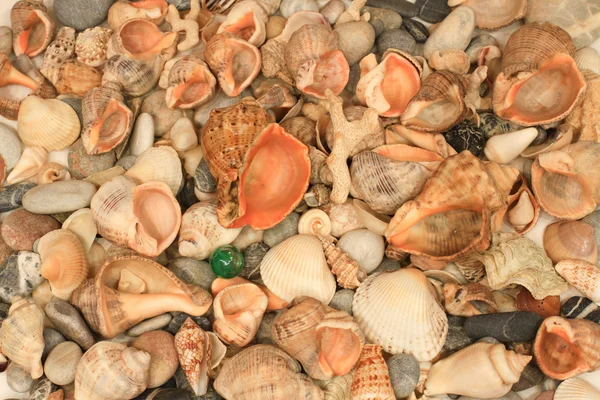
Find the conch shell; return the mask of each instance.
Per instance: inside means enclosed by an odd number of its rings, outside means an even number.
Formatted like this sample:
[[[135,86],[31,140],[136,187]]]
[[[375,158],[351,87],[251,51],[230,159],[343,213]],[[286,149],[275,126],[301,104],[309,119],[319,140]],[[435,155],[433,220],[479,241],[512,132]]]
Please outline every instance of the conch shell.
[[[170,109],[179,108],[184,109],[195,108],[210,101],[213,97],[215,93],[216,80],[210,71],[206,63],[199,58],[194,56],[184,56],[173,65],[168,76],[168,86],[166,92],[166,104]]]
[[[181,209],[171,190],[164,182],[151,182],[139,185],[129,178],[122,176],[118,176],[101,186],[92,199],[90,205],[99,234],[116,245],[128,247],[142,254],[152,257],[157,256],[171,244],[177,235],[181,222]],[[162,210],[158,214],[155,210]]]
[[[556,264],[555,269],[567,282],[583,293],[591,300],[595,302],[600,301],[600,268],[593,264],[582,260],[562,260]]]
[[[350,389],[350,398],[354,400],[369,400],[373,399],[382,400],[393,400],[396,398],[392,387],[387,366],[382,354],[382,346],[375,344],[365,344],[360,355],[360,358],[355,371]]]
[[[531,360],[532,356],[522,355],[506,349],[504,344],[498,343],[494,344],[481,342],[469,346],[446,358],[433,364],[427,376],[425,387],[425,393],[429,396],[450,393],[466,396],[482,398],[502,397],[509,392],[513,384],[518,381],[523,370]]]
[[[575,46],[569,34],[565,31],[552,23],[530,23],[521,27],[511,35],[506,45],[502,60],[502,72],[497,76],[494,86],[492,103],[495,112],[501,117],[523,126],[532,126],[552,123],[563,119],[571,112],[582,97],[587,85],[573,58],[575,54]],[[544,86],[543,92],[537,89]]]
[[[245,40],[253,46],[260,46],[266,40],[266,24],[268,17],[267,13],[261,2],[253,0],[243,0],[232,7],[227,16],[217,31],[217,34],[227,32],[232,34]]]
[[[116,55],[123,55],[130,59],[141,60],[149,60],[155,57],[160,57],[165,61],[171,59],[177,51],[176,47],[177,43],[178,33],[174,32],[164,33],[152,22],[145,19],[130,19],[115,30],[107,46],[106,52],[109,59]]]
[[[138,350],[133,347],[128,347],[124,344],[106,341],[102,341],[97,343],[85,352],[78,364],[75,376],[75,399],[97,400],[134,398],[146,389],[150,366],[150,354],[144,351]]]
[[[179,280],[172,272],[153,261],[131,253],[125,253],[108,260],[94,278],[87,280],[72,293],[71,303],[81,311],[91,329],[110,339],[145,319],[171,311],[182,311],[194,316],[203,315],[210,307],[212,300],[210,294],[200,287],[186,284]]]
[[[13,301],[8,313],[8,317],[3,321],[0,331],[0,345],[3,354],[13,362],[17,364],[24,370],[30,374],[33,379],[39,379],[43,374],[43,369],[41,360],[44,347],[43,331],[44,329],[44,313],[32,302],[16,297]]]
[[[539,205],[548,213],[558,218],[575,220],[580,219],[594,211],[600,201],[600,169],[596,166],[600,165],[600,142],[581,141],[567,146],[559,150],[544,153],[539,155],[532,166],[532,187]]]
[[[533,349],[537,364],[541,371],[550,378],[564,380],[578,375],[582,373],[597,370],[600,366],[600,326],[594,322],[583,319],[567,319],[555,316],[545,319],[539,329],[536,336]]]
[[[53,20],[49,15],[46,7],[41,0],[20,0],[15,3],[10,12],[11,26],[13,34],[13,49],[16,56],[24,54],[30,57],[35,57],[43,52],[53,39],[55,31],[55,24]]]
[[[213,351],[211,340],[209,334],[196,325],[191,318],[187,318],[175,336],[174,341],[180,364],[192,389],[197,396],[201,396],[206,394],[210,377],[210,372],[212,367],[211,362]]]
[[[164,19],[166,15],[168,7],[168,3],[164,0],[145,0],[133,2],[119,0],[110,7],[107,21],[112,30],[116,30],[129,20],[136,19],[142,19],[152,21],[155,25],[160,25]]]
[[[488,30],[497,30],[509,25],[514,22],[526,16],[528,0],[491,0],[449,0],[447,4],[451,7],[462,6],[466,6],[470,7],[474,10],[476,18],[476,26],[481,29]]]
[[[444,305],[447,312],[452,315],[467,317],[483,314],[472,302],[477,301],[486,303],[494,312],[497,308],[492,292],[488,288],[478,283],[470,283],[466,285],[460,285],[453,283],[447,283],[443,285]]]

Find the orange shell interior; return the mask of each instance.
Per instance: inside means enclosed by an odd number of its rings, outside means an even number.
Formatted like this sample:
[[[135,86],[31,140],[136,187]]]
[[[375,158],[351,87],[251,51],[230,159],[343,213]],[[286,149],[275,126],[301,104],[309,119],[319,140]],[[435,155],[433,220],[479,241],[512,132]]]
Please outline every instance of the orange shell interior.
[[[227,26],[223,31],[233,34],[238,37],[244,40],[248,41],[252,37],[256,30],[256,24],[254,12],[251,11],[246,14],[235,23]]]
[[[356,364],[360,356],[362,348],[360,340],[357,335],[348,329],[339,329],[328,327],[317,330],[317,339],[320,343],[321,350],[319,354],[319,363],[322,369],[326,373],[333,374],[339,376],[349,373]]]
[[[304,63],[300,68],[296,80],[296,86],[305,93],[323,99],[325,98],[325,91],[330,88],[337,96],[345,87],[349,78],[349,66],[342,52],[337,49],[323,55],[320,59]]]
[[[302,200],[309,183],[310,173],[310,160],[308,156],[308,148],[300,141],[288,133],[279,124],[270,124],[259,134],[246,155],[240,179],[239,192],[239,217],[228,228],[234,228],[250,225],[255,229],[267,229],[275,225],[285,218]]]
[[[231,55],[229,60],[227,60],[226,67],[223,75],[219,75],[219,81],[224,80],[223,90],[230,96],[236,96],[252,82],[260,70],[260,54],[256,48],[250,44],[231,39],[226,45],[231,46]]]
[[[140,60],[150,59],[172,45],[177,39],[178,34],[175,32],[166,33],[161,32],[155,24],[146,20],[136,19],[128,22],[121,28],[119,33],[123,48],[131,54],[132,58]]]
[[[210,74],[204,66],[198,65],[194,70],[190,77],[184,82],[174,87],[171,93],[168,106],[172,109],[179,107],[192,106],[195,104],[200,104],[210,96],[212,95],[214,88],[214,78],[212,78],[213,87],[207,75]]]
[[[401,118],[402,124],[408,127],[428,131],[443,132],[458,122],[464,111],[464,101],[457,85],[451,85],[443,97],[429,100],[419,100],[413,99],[406,108]]]
[[[409,102],[418,92],[421,86],[421,82],[417,68],[402,56],[393,53],[384,58],[385,68],[385,74],[380,86],[383,95],[391,107],[381,115],[385,117],[396,117],[401,115],[405,110]]]
[[[168,3],[164,0],[143,0],[141,1],[129,2],[129,5],[136,8],[143,9],[148,9],[159,8],[163,14],[164,12],[165,14],[167,7],[168,9]]]
[[[132,112],[121,102],[116,99],[111,99],[102,115],[99,119],[91,128],[85,142],[85,147],[88,154],[95,154],[108,152],[122,142],[126,137],[131,124]]]
[[[15,54],[25,54],[32,57],[38,55],[44,50],[48,37],[51,33],[48,32],[49,29],[54,27],[47,27],[46,24],[49,24],[45,15],[39,10],[33,10],[30,14],[25,25],[28,28],[21,32],[18,38],[15,42],[16,47],[15,50]]]

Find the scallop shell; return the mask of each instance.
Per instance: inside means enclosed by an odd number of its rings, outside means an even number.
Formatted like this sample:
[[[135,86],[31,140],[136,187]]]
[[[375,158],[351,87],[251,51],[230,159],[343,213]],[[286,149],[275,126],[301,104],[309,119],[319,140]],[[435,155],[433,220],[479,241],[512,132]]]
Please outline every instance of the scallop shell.
[[[40,271],[42,276],[49,281],[53,295],[63,300],[68,300],[72,292],[88,277],[89,269],[87,257],[87,253],[78,237],[71,231],[60,229],[48,233],[38,240],[37,251],[40,255],[42,263]]]
[[[161,58],[165,62],[173,57],[177,51],[176,49],[178,36],[177,32],[163,33],[153,22],[143,19],[131,19],[124,23],[116,29],[108,42],[106,50],[106,55],[109,59],[116,55],[122,55],[129,59],[140,60],[151,60],[157,57]]]
[[[547,254],[554,264],[564,260],[573,259],[586,261],[592,264],[596,264],[598,260],[598,249],[594,234],[594,228],[590,225],[584,222],[578,221],[559,221],[548,226],[544,232],[544,248]]]
[[[15,3],[10,12],[11,26],[13,33],[13,49],[17,57],[24,54],[30,57],[34,57],[42,53],[48,46],[54,37],[55,29],[55,24],[52,18],[48,15],[48,11],[43,2],[35,0],[20,0]]]
[[[162,57],[158,57],[148,60],[132,60],[120,55],[116,55],[108,60],[105,66],[102,82],[103,87],[110,82],[114,82],[119,86],[123,93],[132,97],[139,97],[151,91],[156,85],[159,79],[165,62]]]
[[[350,389],[350,398],[358,400],[369,400],[373,399],[384,400],[393,400],[396,398],[391,384],[389,373],[386,363],[382,355],[382,346],[375,344],[364,345],[355,371]]]
[[[166,15],[168,7],[168,3],[164,0],[146,0],[134,2],[123,1],[121,0],[114,3],[110,8],[108,12],[108,17],[107,21],[110,27],[115,30],[122,26],[125,23],[133,19],[141,19],[148,20],[159,26],[164,19]]]
[[[266,23],[269,16],[260,2],[253,0],[243,0],[232,7],[217,31],[217,34],[227,32],[239,37],[254,46],[260,47],[266,39]]]
[[[15,184],[32,178],[37,174],[42,166],[46,163],[47,153],[42,147],[26,147],[20,157],[16,164],[6,179],[6,183],[9,185]]]
[[[571,260],[567,259],[561,261],[556,264],[555,269],[563,278],[593,301],[600,301],[600,269],[595,265],[582,260]]]
[[[213,355],[212,343],[209,334],[196,325],[191,318],[187,318],[175,336],[174,341],[180,364],[192,389],[197,396],[201,396],[206,394],[210,377],[211,365],[211,359]]]
[[[96,238],[97,233],[97,229],[94,222],[91,210],[87,207],[82,209],[78,210],[72,214],[63,222],[62,229],[73,232],[80,240],[86,252],[89,252]]]
[[[99,27],[89,28],[78,34],[75,45],[75,52],[77,60],[92,67],[101,67],[107,62],[107,55],[106,51],[109,40],[114,32],[110,29],[98,26]]]
[[[183,109],[195,108],[212,100],[215,93],[216,80],[210,71],[206,63],[199,58],[194,56],[184,56],[173,65],[168,75],[168,85],[166,93],[166,104],[172,109],[177,107]]]
[[[417,269],[409,268],[386,273],[372,275],[358,287],[353,302],[353,314],[366,337],[369,342],[380,344],[386,352],[394,354],[405,352],[411,354],[419,361],[430,361],[439,353],[444,343],[448,330],[448,321],[444,311],[437,302],[430,284],[425,275]]]
[[[265,284],[275,295],[288,302],[299,296],[310,296],[326,304],[330,302],[335,292],[336,285],[334,277],[330,271],[320,242],[316,237],[309,235],[295,235],[285,240],[270,250],[263,259],[260,265],[261,276]]]
[[[181,162],[175,150],[168,146],[162,146],[160,147],[152,147],[148,149],[138,157],[133,165],[125,174],[125,176],[132,178],[141,183],[158,182],[162,182],[169,186],[174,195],[178,193],[182,185],[183,175]]]
[[[524,18],[527,11],[527,0],[495,0],[491,1],[481,0],[450,0],[448,5],[451,7],[462,5],[470,7],[474,10],[476,19],[476,26],[481,29],[490,30],[496,30],[507,26],[520,19]]]
[[[576,51],[575,60],[578,68],[582,71],[589,70],[597,74],[600,74],[600,55],[596,49],[592,47],[584,47]]]
[[[37,379],[41,377],[43,373],[43,369],[41,360],[44,347],[43,331],[44,327],[44,313],[34,304],[25,299],[16,297],[8,312],[8,316],[3,322],[0,331],[0,344],[2,348],[2,353],[13,362],[17,364],[24,370],[30,374],[33,379]]]
[[[585,380],[576,377],[574,378],[570,378],[562,382],[555,391],[553,399],[556,400],[592,400],[600,398],[600,390]]]
[[[150,354],[144,351],[138,350],[120,343],[102,341],[97,343],[84,353],[77,367],[75,378],[75,398],[83,398],[91,400],[102,400],[110,398],[134,398],[146,389],[150,365]]]
[[[59,100],[51,99],[44,99],[30,94],[26,99],[22,101],[18,116],[18,129],[19,137],[26,146],[38,146],[43,148],[47,151],[61,150],[73,144],[78,137],[80,133],[81,126],[76,112],[67,104]]]

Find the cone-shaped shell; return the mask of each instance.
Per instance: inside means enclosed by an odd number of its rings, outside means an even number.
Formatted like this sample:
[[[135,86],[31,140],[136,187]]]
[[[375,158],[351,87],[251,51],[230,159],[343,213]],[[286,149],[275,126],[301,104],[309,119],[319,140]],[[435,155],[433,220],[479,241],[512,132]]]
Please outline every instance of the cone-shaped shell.
[[[251,283],[229,286],[218,293],[213,302],[215,320],[213,324],[214,332],[226,343],[234,345],[238,347],[244,347],[253,339],[259,327],[267,307],[268,299],[266,294],[257,286]]]
[[[335,279],[328,267],[320,241],[316,237],[309,235],[295,235],[285,240],[270,250],[263,259],[260,265],[261,275],[266,286],[277,296],[286,301],[290,302],[295,298],[301,296],[310,296],[326,304],[330,302],[335,293],[336,285]]]
[[[600,301],[600,269],[594,264],[581,260],[572,260],[566,259],[557,263],[555,267],[556,271],[569,283],[584,294],[590,299],[595,302]]]
[[[90,208],[100,235],[117,245],[127,247],[142,254],[152,257],[157,256],[171,244],[177,235],[181,222],[181,209],[171,190],[164,182],[151,182],[139,185],[129,178],[122,176],[118,176],[102,185],[92,199]]]
[[[117,55],[123,55],[129,58],[137,60],[149,60],[155,57],[161,57],[165,62],[174,56],[176,52],[178,33],[174,32],[165,33],[160,31],[158,27],[151,21],[144,19],[131,19],[116,29],[108,43],[107,50],[107,59]]]
[[[87,253],[78,237],[75,234],[68,230],[59,229],[48,233],[39,240],[37,251],[40,255],[42,263],[40,272],[49,282],[53,295],[64,300],[68,300],[71,294],[88,276],[89,269],[87,257]]]
[[[44,330],[44,313],[34,303],[29,302],[25,299],[16,298],[9,310],[9,315],[3,322],[0,331],[0,345],[3,354],[13,362],[17,364],[24,370],[30,374],[33,379],[37,379],[41,377],[43,373],[43,369],[41,360],[44,347],[43,328]]]
[[[329,235],[331,228],[331,222],[327,216],[329,224],[327,231],[323,232],[322,228],[315,232],[314,230],[309,233],[318,237],[322,244],[324,252],[327,262],[330,267],[333,274],[336,275],[336,280],[341,287],[348,289],[355,289],[367,278],[367,273],[360,265],[360,264],[344,251],[334,244],[332,240],[321,235]],[[326,216],[324,212],[315,208],[313,211],[318,211]],[[301,233],[299,225],[299,232]]]
[[[133,19],[143,19],[151,21],[157,25],[159,25],[163,21],[168,9],[168,3],[164,0],[145,0],[133,2],[121,0],[114,3],[109,9],[107,21],[111,28],[115,30],[122,26],[126,22]]]
[[[476,25],[479,29],[491,30],[496,30],[509,25],[518,20],[524,18],[527,11],[528,0],[491,0],[449,0],[447,4],[451,7],[462,5],[470,7],[475,11]]]
[[[18,115],[18,131],[21,141],[27,146],[36,146],[44,148],[46,151],[61,150],[71,145],[78,137],[80,133],[81,127],[77,114],[67,103],[54,99],[44,99],[31,95],[24,99],[21,103]]]
[[[211,305],[212,299],[209,293],[197,286],[188,285],[179,280],[172,272],[151,260],[126,251],[121,255],[108,260],[94,278],[86,280],[71,296],[71,303],[80,309],[90,328],[106,337],[112,338],[144,320],[171,311],[182,311],[194,316],[203,315]]]
[[[585,372],[594,371],[600,367],[600,326],[592,321],[581,319],[567,319],[559,317],[551,317],[545,319],[539,329],[536,336],[533,349],[537,364],[543,373],[553,379],[565,380]]]
[[[419,270],[412,268],[408,268],[389,273],[371,275],[357,290],[353,302],[353,314],[368,341],[382,346],[386,352],[394,354],[405,352],[411,354],[419,361],[430,361],[438,354],[444,344],[448,329],[448,323],[446,315],[434,296],[432,288],[426,276]]]
[[[213,350],[211,340],[208,334],[198,327],[191,318],[187,318],[175,336],[174,341],[180,364],[192,389],[197,396],[201,396],[206,394],[210,377],[211,365],[211,361]]]
[[[396,398],[391,383],[387,366],[382,354],[382,346],[375,344],[366,344],[363,347],[352,381],[350,389],[350,398],[358,400],[370,400],[374,399],[383,400],[393,400]]]
[[[182,185],[183,175],[181,162],[176,152],[172,147],[166,146],[152,147],[148,149],[137,158],[134,164],[124,175],[133,178],[141,183],[147,183],[155,181],[164,183],[169,186],[174,195],[178,193]]]
[[[568,379],[562,382],[556,390],[554,394],[553,400],[594,400],[600,398],[600,391],[590,383],[577,377]]]
[[[120,88],[123,93],[132,97],[139,97],[151,91],[156,85],[159,79],[164,66],[165,60],[161,57],[157,57],[147,60],[138,60],[130,59],[122,55],[117,55],[110,58],[105,66],[104,73],[102,79],[102,85],[105,86],[109,83],[116,83]]]
[[[42,53],[51,42],[55,33],[55,24],[52,18],[48,15],[46,7],[42,1],[32,0],[20,0],[14,4],[10,12],[11,26],[13,34],[13,49],[17,57],[24,54],[30,57],[34,57]]]
[[[245,40],[252,45],[259,46],[265,41],[266,35],[266,23],[269,16],[259,1],[251,0],[244,0],[233,6],[227,15],[226,19],[219,27],[216,34],[227,32],[232,34]]]
[[[97,343],[85,352],[78,365],[75,376],[75,398],[80,399],[97,400],[134,398],[146,389],[150,365],[150,354],[144,351],[138,350],[120,343],[102,341]]]
[[[518,354],[505,348],[504,344],[495,344],[482,342],[471,345],[444,359],[435,363],[429,371],[424,391],[428,395],[444,394],[449,393],[473,397],[486,398],[501,397],[509,392],[513,384],[519,381],[522,371],[531,360],[531,356]]]
[[[170,70],[168,78],[168,86],[166,92],[166,104],[170,109],[179,108],[184,109],[195,108],[210,101],[213,97],[215,93],[216,81],[206,63],[199,58],[191,55],[185,56],[177,61]]]
[[[215,75],[222,89],[228,96],[233,97],[237,96],[246,88],[250,85],[261,69],[261,59],[260,52],[256,47],[242,39],[236,37],[232,34],[226,32],[215,35],[208,41],[204,55],[206,62]]]
[[[314,399],[323,400],[324,396],[322,390],[317,387],[308,376],[300,373],[301,369],[299,363],[282,350],[276,347],[268,345],[255,345],[241,351],[225,362],[214,384],[215,391],[226,398],[240,400],[279,400],[283,399],[296,400]]]
[[[15,165],[6,179],[6,183],[10,185],[21,182],[34,177],[38,173],[42,166],[46,163],[47,153],[42,147],[26,147]]]
[[[596,264],[598,260],[598,249],[594,234],[594,228],[590,225],[584,222],[578,221],[559,221],[548,226],[544,232],[544,248],[547,254],[554,263],[564,260],[573,259],[586,261],[592,264]]]

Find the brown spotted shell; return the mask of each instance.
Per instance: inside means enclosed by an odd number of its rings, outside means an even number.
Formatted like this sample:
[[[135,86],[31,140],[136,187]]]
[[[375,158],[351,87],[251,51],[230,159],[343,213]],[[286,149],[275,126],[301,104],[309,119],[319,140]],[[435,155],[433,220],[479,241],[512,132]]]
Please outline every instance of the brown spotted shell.
[[[11,26],[13,33],[13,49],[17,57],[23,54],[32,57],[39,55],[48,47],[54,37],[55,31],[55,24],[52,18],[48,14],[48,10],[41,0],[20,0],[15,3],[10,12]]]
[[[206,393],[210,377],[212,349],[211,341],[207,333],[202,330],[191,318],[187,318],[186,320],[174,337],[174,342],[181,367],[184,372],[190,386],[197,396],[201,396]]]

